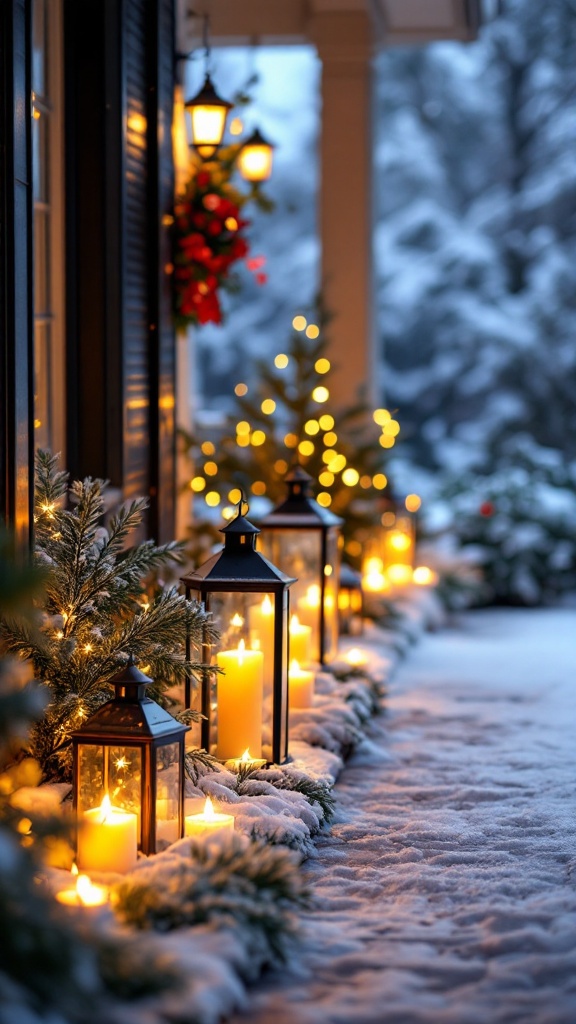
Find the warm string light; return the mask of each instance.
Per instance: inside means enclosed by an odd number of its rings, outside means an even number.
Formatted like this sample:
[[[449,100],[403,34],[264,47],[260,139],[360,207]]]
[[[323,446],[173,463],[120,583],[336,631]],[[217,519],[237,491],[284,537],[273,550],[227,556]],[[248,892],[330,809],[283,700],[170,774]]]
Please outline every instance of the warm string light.
[[[359,486],[363,490],[383,491],[389,482],[384,472],[361,473],[357,468],[348,464],[347,456],[338,449],[338,435],[335,429],[335,419],[330,413],[320,413],[303,424],[304,438],[289,430],[281,439],[285,448],[291,453],[296,450],[305,463],[316,455],[318,442],[325,446],[321,456],[325,468],[319,473],[318,481],[322,489],[315,497],[319,504],[327,508],[332,504],[334,497],[332,489],[339,484],[351,489]],[[219,473],[219,467],[216,457],[216,447],[212,441],[204,441],[200,447],[201,454],[208,458],[189,482],[190,491],[202,496],[208,508],[216,508],[222,504],[223,498],[220,492],[214,485]],[[235,427],[235,442],[238,448],[262,448],[275,436],[245,420],[239,420]],[[376,408],[371,415],[374,422],[380,428],[379,445],[385,449],[393,448],[400,431],[400,425],[388,408]],[[301,314],[293,316],[292,327],[312,340],[320,336],[320,327]],[[320,383],[313,385],[309,398],[320,406],[329,401],[331,391]],[[265,397],[260,402],[260,412],[267,417],[273,417],[279,407],[273,397]],[[319,357],[314,361],[314,371],[320,376],[328,373],[331,369],[330,359]],[[290,364],[290,356],[280,351],[273,358],[274,367],[283,372]],[[274,472],[279,476],[284,476],[293,458],[275,459],[273,464]],[[251,494],[263,497],[267,492],[266,480],[256,479],[250,485]],[[249,389],[245,382],[239,381],[234,388],[234,395],[244,398]],[[234,509],[226,505],[221,512],[225,519],[231,519]],[[408,496],[406,509],[413,511],[410,500],[418,501],[418,496]],[[229,491],[227,500],[233,505],[237,501]]]

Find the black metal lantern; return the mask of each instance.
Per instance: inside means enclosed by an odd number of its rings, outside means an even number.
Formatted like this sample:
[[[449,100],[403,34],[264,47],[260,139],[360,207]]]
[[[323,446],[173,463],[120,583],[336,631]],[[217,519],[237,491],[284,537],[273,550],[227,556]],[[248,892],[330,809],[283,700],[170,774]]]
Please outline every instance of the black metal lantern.
[[[212,157],[222,142],[227,116],[232,104],[219,96],[215,89],[210,76],[207,71],[203,85],[199,92],[194,96],[185,101],[185,110],[189,113],[191,122],[192,144],[202,158],[206,160]]]
[[[221,531],[224,535],[224,548],[200,567],[183,578],[187,598],[195,597],[211,615],[221,634],[220,648],[213,662],[221,669],[221,673],[204,672],[200,694],[193,694],[189,683],[186,701],[188,707],[200,696],[200,710],[204,716],[201,727],[201,745],[223,761],[240,758],[261,759],[280,764],[288,757],[288,635],[289,587],[295,581],[256,551],[255,540],[260,531],[242,515],[240,501],[237,515]],[[209,664],[213,652],[205,644],[201,660]]]
[[[363,594],[361,574],[346,563],[342,563],[340,568],[338,602],[340,633],[348,635],[360,635],[363,631]]]
[[[263,553],[274,561],[284,566],[297,580],[292,592],[292,611],[300,624],[311,628],[311,658],[323,664],[335,657],[338,641],[338,584],[339,574],[341,519],[317,503],[310,495],[311,478],[301,466],[296,466],[287,476],[288,498],[261,521]]]
[[[189,727],[178,722],[165,710],[146,695],[146,687],[153,681],[137,668],[131,655],[127,665],[110,680],[116,690],[114,698],[102,705],[84,725],[72,734],[74,767],[74,804],[79,825],[78,864],[84,870],[126,870],[130,867],[132,835],[135,831],[136,846],[145,854],[156,853],[184,835],[184,737]]]
[[[242,146],[238,155],[237,162],[240,173],[245,180],[254,183],[268,180],[271,177],[274,145],[263,136],[259,129],[255,129]]]

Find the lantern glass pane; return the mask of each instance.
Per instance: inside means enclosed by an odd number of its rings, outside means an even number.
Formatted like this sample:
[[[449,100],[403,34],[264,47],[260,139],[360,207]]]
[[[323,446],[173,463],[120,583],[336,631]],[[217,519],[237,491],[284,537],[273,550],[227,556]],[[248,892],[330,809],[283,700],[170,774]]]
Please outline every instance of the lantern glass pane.
[[[192,134],[195,145],[206,145],[217,148],[222,138],[227,111],[225,106],[198,105],[191,108]]]
[[[273,593],[224,592],[210,594],[209,607],[221,632],[221,641],[214,659],[223,672],[214,677],[211,704],[211,752],[221,760],[240,757],[248,750],[250,756],[258,758],[266,756],[263,752],[264,733],[271,733],[272,695],[275,672],[275,597]]]
[[[273,700],[277,711],[279,726],[279,759],[281,763],[288,757],[288,718],[287,714],[288,702],[288,636],[288,607],[289,599],[287,591],[282,594],[282,634],[284,647],[277,677],[277,691],[273,694],[272,687],[265,697],[265,716],[263,754],[270,762],[275,760],[272,749],[272,734],[270,718]]]
[[[268,145],[250,145],[241,150],[238,159],[238,164],[240,172],[246,180],[254,182],[267,180],[271,177],[272,163],[272,148]]]
[[[180,837],[180,801],[181,785],[180,762],[180,744],[176,742],[157,747],[156,754],[156,852],[164,849]]]
[[[385,568],[393,582],[395,575],[410,577],[414,559],[414,542],[413,519],[408,516],[398,516],[393,524],[384,531],[384,552]]]
[[[260,538],[263,554],[275,565],[281,566],[283,572],[297,579],[290,588],[291,629],[296,625],[293,616],[297,616],[299,625],[310,627],[310,660],[318,661],[320,657],[320,623],[322,567],[322,531],[316,529],[274,528],[263,531]],[[290,659],[294,657],[291,650]]]
[[[138,817],[140,842],[142,778],[142,750],[138,747],[127,745],[112,746],[80,743],[78,749],[78,813],[101,806],[103,798],[108,795],[112,807],[135,813]]]
[[[326,542],[326,563],[324,567],[324,656],[327,660],[335,656],[338,643],[338,586],[340,554],[338,544],[339,529],[331,528],[327,531]]]

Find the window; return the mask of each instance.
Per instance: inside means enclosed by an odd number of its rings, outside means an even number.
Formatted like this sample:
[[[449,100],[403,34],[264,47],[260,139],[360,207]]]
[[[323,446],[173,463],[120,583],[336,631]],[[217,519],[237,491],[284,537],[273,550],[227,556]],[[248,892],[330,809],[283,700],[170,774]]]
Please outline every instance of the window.
[[[63,86],[62,77],[63,55],[62,12],[61,0],[33,0],[32,35],[32,105],[33,115],[32,138],[34,215],[34,409],[35,445],[64,453],[65,442],[64,252],[63,161],[62,147],[63,129]]]

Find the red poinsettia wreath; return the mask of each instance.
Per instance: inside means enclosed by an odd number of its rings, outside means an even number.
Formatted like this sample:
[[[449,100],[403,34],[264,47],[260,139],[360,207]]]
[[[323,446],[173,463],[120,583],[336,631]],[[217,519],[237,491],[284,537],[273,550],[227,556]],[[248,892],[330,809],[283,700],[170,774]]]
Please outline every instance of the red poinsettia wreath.
[[[241,218],[240,209],[246,198],[228,183],[217,164],[212,167],[204,166],[190,179],[185,193],[175,206],[174,298],[176,327],[223,321],[218,288],[233,289],[236,283],[230,272],[230,266],[247,255],[248,245],[242,233],[249,222]]]

